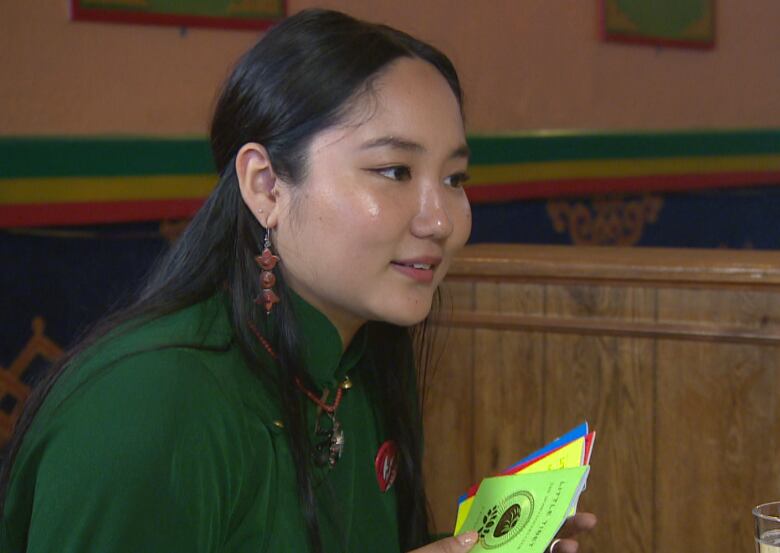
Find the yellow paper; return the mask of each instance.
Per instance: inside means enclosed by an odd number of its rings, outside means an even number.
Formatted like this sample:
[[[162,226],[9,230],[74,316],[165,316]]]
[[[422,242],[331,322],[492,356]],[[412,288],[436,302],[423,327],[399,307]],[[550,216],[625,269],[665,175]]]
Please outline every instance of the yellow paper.
[[[514,474],[524,474],[578,467],[582,465],[584,459],[585,445],[585,437],[573,441],[548,455],[543,457]],[[457,514],[454,534],[458,534],[467,518],[474,500],[474,495],[460,503]]]
[[[457,514],[454,534],[457,535],[460,531],[464,523],[467,518],[470,511],[475,496],[471,496],[466,499],[460,503]]]

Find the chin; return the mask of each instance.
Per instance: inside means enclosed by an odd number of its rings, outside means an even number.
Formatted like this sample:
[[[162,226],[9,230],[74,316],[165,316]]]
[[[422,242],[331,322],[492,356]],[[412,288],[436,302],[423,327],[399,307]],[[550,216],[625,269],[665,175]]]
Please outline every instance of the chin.
[[[429,301],[423,306],[419,305],[411,306],[406,309],[399,310],[397,306],[393,313],[389,313],[385,312],[384,316],[377,317],[379,320],[399,326],[410,327],[422,322],[431,312],[431,301]]]

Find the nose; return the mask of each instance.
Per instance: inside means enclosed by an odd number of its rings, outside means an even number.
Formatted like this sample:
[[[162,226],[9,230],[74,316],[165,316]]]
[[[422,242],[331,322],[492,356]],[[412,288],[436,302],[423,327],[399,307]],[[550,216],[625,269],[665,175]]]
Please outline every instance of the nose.
[[[411,230],[414,235],[420,238],[445,239],[453,233],[453,225],[448,208],[444,189],[441,183],[434,182],[421,185],[419,197],[418,209],[412,221]]]

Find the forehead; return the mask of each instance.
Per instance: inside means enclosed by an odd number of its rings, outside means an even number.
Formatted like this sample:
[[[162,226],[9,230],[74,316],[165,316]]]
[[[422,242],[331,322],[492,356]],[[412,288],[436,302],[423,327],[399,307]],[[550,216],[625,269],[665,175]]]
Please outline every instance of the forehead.
[[[358,96],[342,124],[321,133],[312,143],[312,153],[333,148],[355,148],[367,141],[386,136],[398,137],[418,143],[432,153],[449,152],[466,142],[460,105],[446,80],[434,66],[422,60],[410,58],[401,58],[386,68],[373,83],[369,91]]]

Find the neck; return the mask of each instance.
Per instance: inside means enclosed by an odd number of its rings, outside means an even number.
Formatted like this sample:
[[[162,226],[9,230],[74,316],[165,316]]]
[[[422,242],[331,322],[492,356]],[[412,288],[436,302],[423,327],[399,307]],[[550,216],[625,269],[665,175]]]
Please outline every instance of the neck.
[[[347,313],[321,301],[308,291],[304,289],[300,290],[290,282],[290,284],[294,291],[303,299],[322,313],[333,325],[336,329],[341,339],[342,353],[348,348],[354,337],[366,321]]]
[[[363,321],[356,321],[358,320],[340,322],[335,320],[329,316],[326,314],[331,322],[336,328],[341,338],[342,348],[342,352],[346,351],[355,335],[364,323]]]

